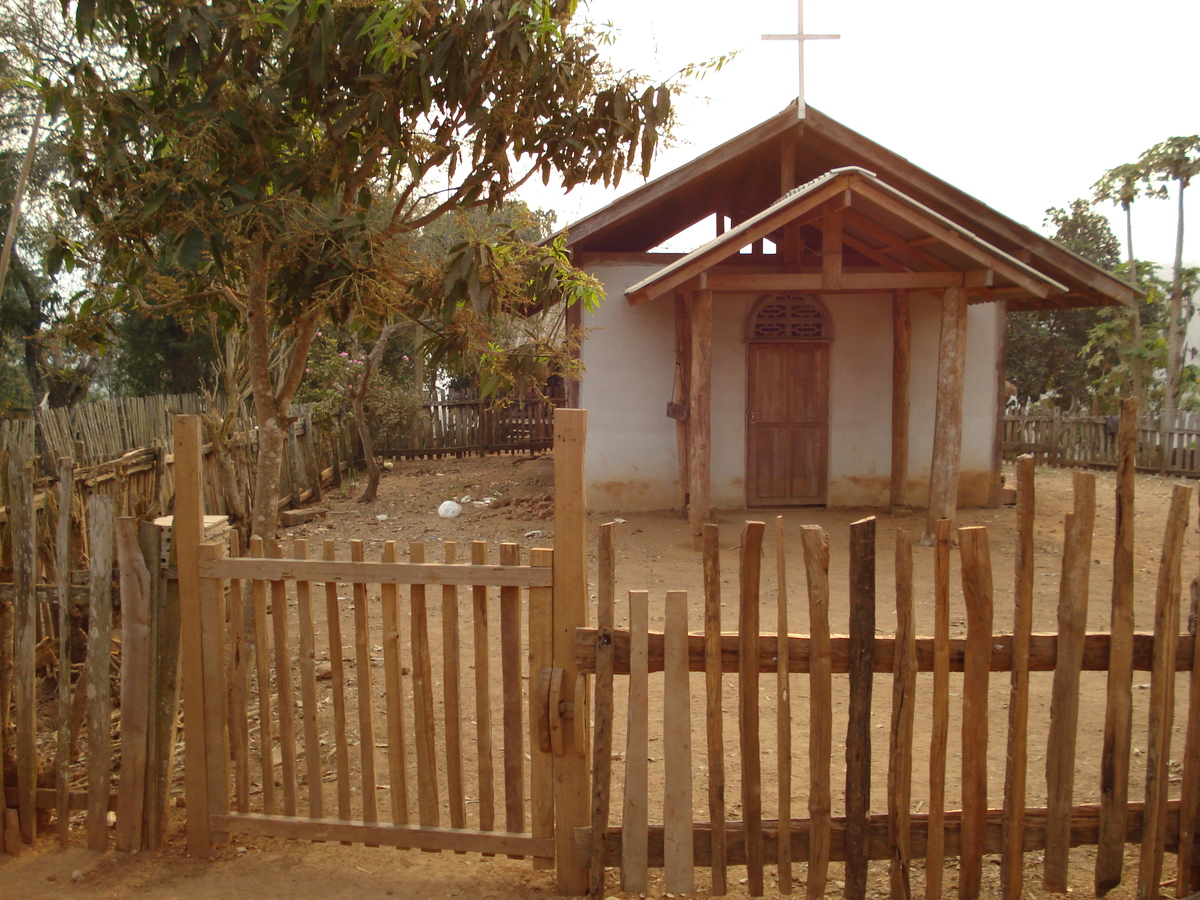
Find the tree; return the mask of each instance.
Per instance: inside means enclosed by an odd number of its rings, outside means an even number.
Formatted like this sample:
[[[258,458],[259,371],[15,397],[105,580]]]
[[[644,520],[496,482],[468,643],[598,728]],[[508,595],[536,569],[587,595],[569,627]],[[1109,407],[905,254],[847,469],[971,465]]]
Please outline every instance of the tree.
[[[127,62],[107,69],[84,60],[61,91],[50,93],[50,111],[64,110],[72,125],[70,201],[93,225],[95,240],[91,247],[60,243],[63,258],[90,254],[103,268],[109,302],[156,310],[201,306],[214,310],[221,326],[245,328],[259,438],[252,530],[271,538],[276,518],[280,462],[290,409],[318,323],[327,315],[342,320],[360,303],[380,309],[404,294],[397,270],[397,238],[466,205],[495,206],[529,177],[558,175],[568,190],[576,184],[615,180],[638,162],[644,173],[670,117],[671,88],[616,74],[602,64],[588,29],[572,24],[576,0],[182,0],[165,5],[133,0],[89,0],[73,7],[79,34],[125,48]],[[283,333],[292,351],[276,375],[269,366],[272,339]],[[371,221],[373,205],[385,196],[390,207],[381,225]]]
[[[1160,424],[1164,439],[1166,429],[1173,427],[1179,400],[1183,366],[1183,347],[1191,311],[1190,303],[1185,306],[1186,276],[1183,264],[1184,229],[1184,196],[1191,179],[1200,172],[1200,134],[1182,137],[1173,137],[1144,151],[1136,162],[1119,166],[1109,171],[1096,185],[1097,197],[1120,202],[1128,217],[1129,205],[1139,192],[1146,196],[1166,198],[1168,194],[1167,184],[1174,182],[1178,206],[1173,274],[1168,299],[1166,340],[1167,344],[1166,373]],[[1130,233],[1130,255],[1132,259],[1132,237]],[[1160,441],[1160,446],[1165,446],[1165,439]]]
[[[1016,386],[1018,399],[1025,404],[1053,394],[1061,407],[1084,406],[1092,397],[1092,376],[1082,353],[1092,331],[1100,319],[1097,310],[1051,310],[1008,314],[1006,377]],[[1053,239],[1066,248],[1107,269],[1115,268],[1120,258],[1120,246],[1104,216],[1094,211],[1087,201],[1076,198],[1067,209],[1052,207],[1047,210],[1044,224],[1055,228]]]

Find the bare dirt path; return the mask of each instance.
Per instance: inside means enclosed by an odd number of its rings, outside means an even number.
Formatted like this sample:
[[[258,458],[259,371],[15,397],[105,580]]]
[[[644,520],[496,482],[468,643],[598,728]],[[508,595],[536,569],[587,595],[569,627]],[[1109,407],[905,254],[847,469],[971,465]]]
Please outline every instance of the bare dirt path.
[[[179,811],[170,847],[154,854],[97,854],[77,848],[61,853],[49,839],[14,859],[0,856],[0,897],[193,898],[208,900],[229,897],[347,898],[394,897],[416,900],[445,897],[530,898],[553,896],[552,880],[520,861],[242,838],[204,862],[186,857]],[[355,504],[352,491],[327,500],[324,520],[286,531],[284,537],[363,539],[368,558],[376,557],[384,541],[515,541],[527,548],[552,544],[553,458],[540,456],[397,463],[381,484],[380,500],[368,505]],[[651,590],[651,629],[660,626],[665,591],[686,589],[692,599],[691,631],[701,631],[701,568],[683,520],[672,514],[626,514],[618,528],[618,599],[631,589]],[[808,633],[807,601],[798,538],[800,524],[821,524],[831,535],[832,626],[835,633],[846,631],[847,537],[849,523],[874,510],[788,510],[783,512],[788,548],[790,630]],[[1055,631],[1063,519],[1071,504],[1071,472],[1038,469],[1035,631]],[[1159,550],[1173,482],[1151,476],[1138,477],[1135,614],[1138,631],[1151,629]],[[1007,509],[963,511],[959,524],[988,526],[995,582],[995,630],[1011,630],[1015,512]],[[1104,679],[1084,673],[1074,802],[1096,802],[1104,710]],[[1113,478],[1097,472],[1098,517],[1094,545],[1088,630],[1108,631],[1111,582]],[[892,562],[895,533],[902,529],[918,539],[924,518],[915,514],[878,518],[878,632],[891,635],[895,623]],[[740,528],[747,517],[771,521],[775,511],[721,513],[721,564],[727,631],[736,621],[737,562]],[[804,815],[807,791],[806,677],[793,675],[794,815]],[[887,723],[890,716],[891,679],[877,676],[872,718],[876,737],[872,810],[885,809]],[[993,674],[991,700],[994,711],[989,737],[991,806],[998,806],[1002,787],[1008,677]],[[1037,746],[1051,685],[1048,678],[1034,683],[1031,728],[1029,803],[1038,806],[1044,795],[1043,749]],[[769,817],[776,802],[774,744],[773,684],[763,676],[764,809]],[[918,634],[932,634],[932,550],[917,547],[915,565]],[[693,683],[693,737],[697,816],[705,818],[702,676]],[[1135,673],[1135,753],[1130,799],[1141,799],[1147,674]],[[930,741],[928,716],[917,715],[914,808],[923,812],[929,774],[920,770]],[[772,622],[775,601],[773,527],[768,527],[762,591],[765,622]],[[1092,894],[1091,852],[1072,851],[1071,884],[1075,895]],[[736,768],[736,698],[729,683],[725,700],[728,769]],[[1185,551],[1184,584],[1198,571],[1195,510]],[[952,719],[947,801],[957,804],[956,719]],[[952,588],[952,630],[956,637],[965,631],[957,569]],[[1039,854],[1027,854],[1027,896],[1041,896]],[[651,750],[651,794],[661,796],[664,761]],[[1129,848],[1127,883],[1109,896],[1132,897],[1137,848]],[[835,718],[834,780],[845,770],[836,741],[845,739],[846,721]],[[442,500],[465,500],[461,516],[446,520],[435,513]],[[726,794],[729,818],[740,819],[737,778],[731,778]],[[870,881],[872,896],[886,896],[886,869],[879,864]],[[998,890],[998,866],[985,867],[985,896]],[[928,709],[928,675],[921,675],[917,705]],[[614,747],[618,771],[625,741],[619,720]],[[732,896],[741,896],[743,871],[731,870]],[[661,698],[651,700],[650,721],[662,724]],[[590,516],[593,555],[596,526],[613,516]],[[1182,753],[1182,731],[1176,727],[1173,757]],[[840,893],[838,867],[831,870],[831,892]],[[474,505],[487,497],[502,499],[494,509]],[[650,896],[662,895],[661,880],[652,877]],[[624,623],[624,603],[617,602],[618,627]],[[773,896],[774,870],[768,868],[768,895]],[[1174,858],[1168,858],[1165,878],[1174,876]],[[1186,695],[1181,689],[1176,710],[1186,709]],[[619,781],[614,787],[614,811],[619,807]],[[796,866],[801,893],[805,867]],[[945,880],[948,891],[956,884],[952,871]],[[610,873],[610,894],[621,896]],[[913,889],[923,885],[918,866]]]

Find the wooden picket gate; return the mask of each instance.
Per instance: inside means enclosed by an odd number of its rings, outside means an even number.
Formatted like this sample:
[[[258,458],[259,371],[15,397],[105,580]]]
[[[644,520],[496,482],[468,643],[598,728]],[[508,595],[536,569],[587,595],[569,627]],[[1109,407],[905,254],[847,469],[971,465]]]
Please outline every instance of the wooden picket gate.
[[[924,896],[933,900],[948,893],[943,867],[957,858],[957,896],[970,900],[981,895],[985,854],[1000,855],[1001,897],[1014,900],[1024,891],[1025,852],[1043,850],[1042,883],[1048,890],[1066,892],[1070,848],[1096,846],[1095,887],[1102,895],[1121,881],[1125,844],[1141,845],[1137,897],[1158,898],[1166,849],[1178,853],[1177,894],[1181,898],[1200,888],[1200,670],[1195,633],[1180,633],[1181,551],[1192,489],[1177,486],[1164,540],[1153,634],[1132,632],[1132,443],[1129,439],[1118,491],[1118,520],[1112,633],[1084,633],[1095,508],[1094,476],[1076,472],[1075,512],[1068,516],[1057,634],[1033,634],[1033,459],[1021,459],[1016,604],[1013,634],[993,634],[993,586],[986,528],[959,528],[966,638],[950,639],[951,527],[941,520],[934,543],[935,585],[933,638],[916,638],[912,542],[899,532],[895,549],[897,631],[892,637],[876,636],[875,518],[855,522],[850,529],[849,635],[830,635],[829,536],[813,525],[799,535],[807,578],[811,636],[790,635],[782,517],[777,520],[777,630],[761,634],[760,568],[765,524],[748,521],[741,534],[737,632],[722,632],[717,525],[704,530],[704,598],[692,602],[692,623],[703,608],[703,632],[689,632],[688,594],[667,591],[662,631],[648,631],[648,592],[629,591],[627,628],[615,628],[613,531],[604,525],[599,546],[598,627],[577,630],[577,664],[596,677],[593,805],[590,825],[576,830],[577,853],[590,862],[590,894],[602,897],[606,867],[619,868],[623,891],[647,891],[647,869],[662,868],[665,892],[692,893],[697,867],[711,867],[711,893],[726,894],[728,865],[745,865],[748,894],[764,895],[764,867],[775,866],[779,894],[793,893],[793,864],[806,862],[804,893],[819,899],[830,886],[830,861],[844,863],[844,895],[852,900],[867,897],[869,861],[887,860],[891,897],[912,897],[914,861],[924,863]],[[1080,675],[1087,670],[1110,673],[1099,805],[1073,804]],[[987,770],[989,675],[1010,672],[1005,793],[1001,805],[989,805]],[[891,676],[891,726],[885,752],[876,752],[889,773],[885,812],[871,812],[872,684],[879,673]],[[915,690],[919,672],[932,672],[928,813],[913,812],[914,751]],[[1144,802],[1129,801],[1132,672],[1151,672],[1149,699],[1139,712],[1148,716]],[[837,794],[831,776],[834,675],[848,678],[843,816],[830,815]],[[809,678],[808,778],[793,778],[791,678]],[[1168,797],[1176,672],[1190,673],[1189,702],[1178,718],[1186,724],[1179,800]],[[740,797],[726,797],[727,768],[721,679],[736,675],[738,758],[729,775],[740,782]],[[649,824],[647,773],[651,730],[664,766],[660,824]],[[1053,673],[1049,723],[1030,723],[1030,673]],[[1026,808],[1030,753],[1046,755],[1046,808]],[[625,734],[622,808],[612,815],[613,733],[621,723]],[[762,760],[777,752],[777,818],[764,819]],[[961,744],[949,734],[951,672],[962,673]],[[961,809],[946,810],[947,751],[962,771]],[[694,811],[693,771],[707,773],[708,821]],[[705,673],[702,713],[693,717],[689,674]],[[764,746],[759,722],[775,706],[776,747]],[[628,676],[623,724],[615,713],[615,676]],[[661,689],[663,721],[648,722],[648,700]],[[727,803],[740,801],[742,822],[726,822]],[[797,797],[807,797],[808,818],[792,817]],[[704,735],[702,748],[692,749],[693,732]]]
[[[200,420],[182,416],[176,423],[177,496],[175,526],[181,607],[186,756],[185,781],[188,848],[202,856],[235,833],[532,858],[535,868],[554,868],[564,893],[582,893],[587,870],[572,851],[573,828],[587,823],[587,689],[574,667],[573,631],[585,622],[586,581],[582,477],[584,413],[565,409],[556,415],[556,480],[560,488],[554,549],[532,549],[523,565],[518,544],[501,544],[497,566],[484,542],[472,542],[469,562],[461,561],[455,544],[444,545],[445,563],[426,562],[424,543],[409,544],[407,562],[399,562],[395,542],[385,542],[380,561],[366,561],[362,541],[350,541],[350,560],[340,559],[334,541],[325,542],[321,559],[312,559],[306,540],[267,551],[256,538],[247,557],[201,541]],[[461,727],[473,693],[474,734]],[[464,655],[475,674],[464,691]],[[440,592],[440,605],[426,595],[431,587]],[[318,679],[318,660],[328,658]]]

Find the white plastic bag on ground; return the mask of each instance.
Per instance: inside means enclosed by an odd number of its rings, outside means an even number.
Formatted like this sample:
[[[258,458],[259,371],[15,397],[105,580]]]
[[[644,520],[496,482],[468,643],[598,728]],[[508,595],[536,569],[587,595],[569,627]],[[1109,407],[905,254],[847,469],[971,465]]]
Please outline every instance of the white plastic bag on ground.
[[[448,519],[456,517],[461,513],[462,509],[460,504],[452,500],[447,500],[438,507],[438,514],[441,518]]]

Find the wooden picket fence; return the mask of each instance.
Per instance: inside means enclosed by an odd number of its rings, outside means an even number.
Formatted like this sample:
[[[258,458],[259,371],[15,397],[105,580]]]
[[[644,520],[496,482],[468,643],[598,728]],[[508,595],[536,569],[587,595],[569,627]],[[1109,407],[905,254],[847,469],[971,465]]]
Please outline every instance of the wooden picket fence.
[[[1043,415],[1006,415],[1001,418],[1003,458],[1011,461],[1021,454],[1032,454],[1038,464],[1062,467],[1114,468],[1119,456],[1118,417],[1065,415],[1059,409]],[[1140,417],[1137,428],[1136,468],[1141,471],[1200,478],[1200,410],[1180,410],[1173,427],[1166,429],[1164,444],[1157,417]]]
[[[1166,850],[1177,852],[1177,897],[1200,890],[1200,670],[1195,633],[1180,633],[1181,556],[1192,490],[1176,487],[1163,542],[1153,634],[1134,634],[1132,584],[1133,415],[1127,407],[1122,434],[1111,632],[1084,633],[1096,506],[1094,475],[1076,473],[1074,511],[1068,516],[1056,634],[1032,634],[1034,461],[1024,455],[1019,467],[1019,533],[1013,634],[993,632],[993,580],[986,527],[959,528],[966,639],[950,640],[951,526],[943,519],[933,537],[935,570],[933,638],[917,638],[913,592],[913,546],[901,533],[896,543],[896,633],[876,636],[875,519],[862,519],[850,529],[850,609],[848,638],[830,634],[829,537],[814,525],[801,534],[812,635],[788,634],[788,599],[782,518],[777,520],[777,630],[761,633],[760,567],[765,524],[749,521],[741,534],[737,632],[723,633],[717,526],[704,529],[703,632],[690,634],[687,593],[666,592],[663,631],[649,632],[646,591],[630,591],[628,629],[615,629],[612,532],[603,531],[599,549],[598,627],[576,631],[578,670],[596,675],[592,822],[576,831],[577,851],[591,863],[590,894],[603,896],[606,867],[618,868],[623,891],[646,891],[648,869],[662,867],[666,892],[693,892],[696,866],[710,867],[712,894],[726,893],[729,865],[745,865],[748,894],[763,896],[765,866],[775,865],[779,894],[792,893],[794,864],[805,862],[807,896],[825,896],[831,860],[844,863],[844,896],[857,900],[867,896],[869,861],[886,859],[891,897],[912,897],[914,865],[922,863],[925,897],[943,897],[945,863],[957,858],[958,896],[969,900],[981,894],[985,854],[1000,854],[1001,897],[1012,900],[1024,891],[1025,853],[1043,851],[1042,882],[1048,890],[1066,892],[1070,848],[1094,844],[1098,895],[1121,883],[1125,844],[1139,844],[1138,897],[1159,897]],[[1099,805],[1073,804],[1082,671],[1107,671],[1109,680]],[[886,813],[871,811],[871,702],[874,676],[891,674],[891,727],[885,754],[888,776]],[[928,814],[914,813],[913,781],[916,682],[919,672],[933,675],[929,764]],[[1144,803],[1129,800],[1133,671],[1151,672],[1148,704],[1137,712],[1148,717]],[[648,691],[661,689],[663,714],[657,752],[666,760],[661,824],[647,822]],[[835,792],[830,773],[833,678],[848,677],[848,730],[843,747],[847,764],[841,817],[831,816]],[[809,772],[807,786],[793,780],[791,678],[809,676]],[[945,807],[952,672],[962,672],[961,809]],[[621,824],[610,827],[616,676],[628,677]],[[989,805],[987,747],[989,720],[997,712],[1008,717],[1006,782],[1000,805]],[[737,674],[738,758],[726,760],[721,679]],[[1045,735],[1047,806],[1026,807],[1029,754],[1044,749],[1033,735]],[[1034,672],[1054,673],[1048,722],[1031,722],[1030,679]],[[1171,728],[1177,719],[1186,723],[1180,799],[1170,800]],[[705,673],[703,731],[706,750],[694,751],[690,673]],[[764,820],[762,757],[776,753],[778,817]],[[1011,673],[1009,708],[989,710],[989,682],[992,672]],[[740,785],[741,822],[726,822],[725,781],[730,761]],[[759,724],[764,698],[774,694],[777,746],[764,748]],[[699,821],[693,809],[693,773],[707,770],[708,821]],[[1175,680],[1180,671],[1190,680],[1188,707],[1174,714]],[[792,817],[792,804],[807,794],[809,817]],[[661,688],[650,688],[649,674],[663,672]],[[775,679],[775,692],[759,685],[763,675]]]

